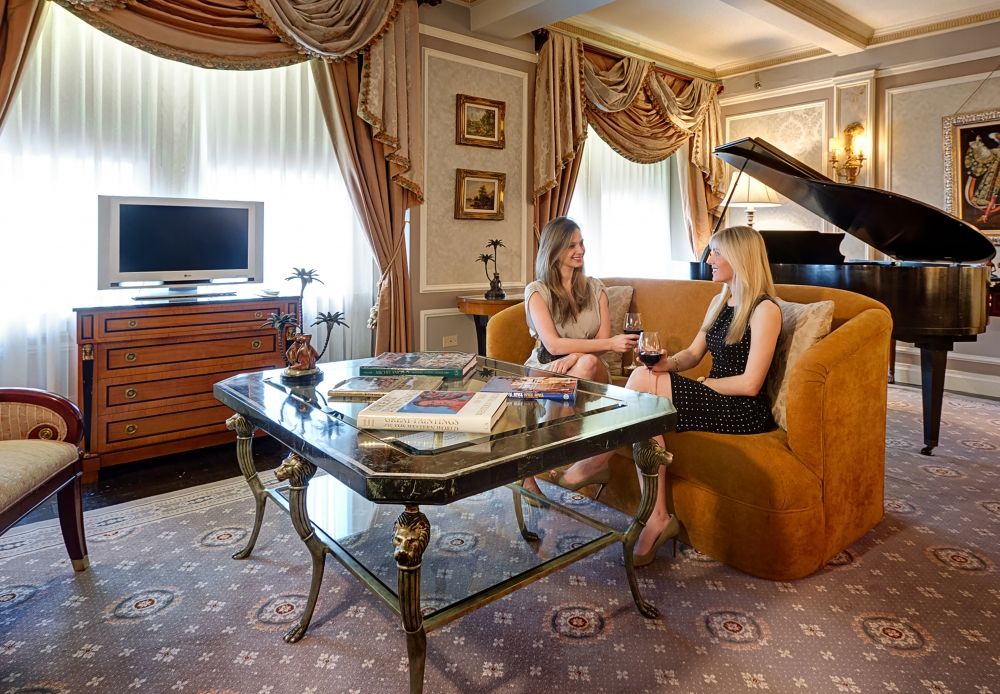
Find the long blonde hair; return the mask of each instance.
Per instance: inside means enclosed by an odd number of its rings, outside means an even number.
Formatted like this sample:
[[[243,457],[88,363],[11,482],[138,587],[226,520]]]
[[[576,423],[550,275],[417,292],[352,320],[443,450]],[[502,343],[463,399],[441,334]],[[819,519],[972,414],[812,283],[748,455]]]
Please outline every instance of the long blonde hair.
[[[762,295],[775,297],[775,288],[763,239],[757,231],[748,226],[736,226],[721,230],[711,237],[709,244],[726,259],[733,269],[733,278],[714,299],[701,330],[708,332],[730,297],[735,297],[735,313],[725,339],[726,344],[734,344],[743,339],[758,297]]]
[[[573,302],[563,287],[560,269],[560,254],[571,244],[574,232],[580,228],[570,217],[562,216],[551,219],[542,229],[535,265],[536,280],[541,281],[549,290],[552,300],[552,319],[555,324],[563,323],[570,317],[575,318],[578,313],[588,308],[591,301],[587,280],[583,267],[574,268],[571,281]]]

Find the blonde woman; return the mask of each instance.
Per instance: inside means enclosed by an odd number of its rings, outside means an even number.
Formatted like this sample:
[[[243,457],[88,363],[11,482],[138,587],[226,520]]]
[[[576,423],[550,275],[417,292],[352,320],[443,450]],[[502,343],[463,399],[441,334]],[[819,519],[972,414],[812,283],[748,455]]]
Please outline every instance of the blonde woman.
[[[730,227],[712,235],[708,260],[714,281],[724,285],[710,304],[700,330],[688,348],[664,358],[651,367],[635,369],[626,387],[670,398],[678,412],[677,431],[707,431],[732,434],[755,434],[775,428],[766,382],[781,327],[780,309],[772,299],[775,291],[764,244],[760,235],[751,227]],[[651,516],[637,541],[634,551],[635,566],[650,564],[659,546],[679,531],[679,523],[668,514],[666,502],[665,468],[661,467],[656,502]],[[577,488],[606,479],[609,454],[578,462],[563,475],[560,482],[571,488]],[[700,382],[675,373],[696,367],[709,352],[712,356],[712,366],[709,376]]]
[[[610,375],[599,355],[609,351],[622,353],[636,347],[637,337],[632,335],[611,335],[609,300],[603,284],[596,278],[587,277],[584,271],[585,246],[579,226],[569,217],[557,217],[546,224],[542,230],[536,264],[536,280],[525,287],[525,308],[529,331],[537,345],[524,365],[564,375],[606,383],[610,382]],[[541,493],[534,478],[526,478],[523,485],[532,492]]]

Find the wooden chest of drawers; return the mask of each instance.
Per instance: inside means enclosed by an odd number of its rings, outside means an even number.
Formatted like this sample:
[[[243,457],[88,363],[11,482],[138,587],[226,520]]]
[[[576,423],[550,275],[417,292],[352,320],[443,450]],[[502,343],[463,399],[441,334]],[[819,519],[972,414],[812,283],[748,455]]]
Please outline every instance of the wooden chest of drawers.
[[[271,313],[298,313],[298,298],[285,296],[269,298],[214,298],[177,303],[173,301],[143,302],[120,307],[77,308],[78,398],[85,424],[84,482],[94,482],[101,467],[234,441],[235,434],[226,430],[224,420],[232,413],[212,396],[212,384],[234,374],[283,366],[284,339],[273,329],[259,327]]]

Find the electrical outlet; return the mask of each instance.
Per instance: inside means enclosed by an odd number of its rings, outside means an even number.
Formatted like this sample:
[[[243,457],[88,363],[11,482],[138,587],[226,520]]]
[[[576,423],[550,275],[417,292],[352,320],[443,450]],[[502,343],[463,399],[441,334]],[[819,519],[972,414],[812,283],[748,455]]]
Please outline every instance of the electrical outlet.
[[[442,338],[442,348],[457,347],[458,343],[458,335],[449,335]]]

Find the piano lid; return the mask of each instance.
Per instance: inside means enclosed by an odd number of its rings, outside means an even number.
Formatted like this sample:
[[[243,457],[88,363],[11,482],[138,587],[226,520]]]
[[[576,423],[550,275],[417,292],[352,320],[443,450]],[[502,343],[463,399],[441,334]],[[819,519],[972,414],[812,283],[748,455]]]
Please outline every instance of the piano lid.
[[[837,183],[793,158],[762,139],[744,138],[714,148],[715,155],[738,169],[745,165],[744,171],[796,203],[889,256],[898,260],[967,263],[981,263],[992,259],[997,253],[992,243],[973,226],[935,207],[905,196],[873,188]]]

